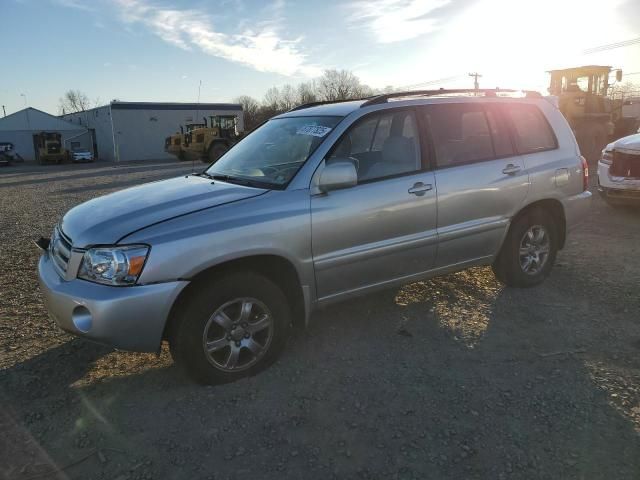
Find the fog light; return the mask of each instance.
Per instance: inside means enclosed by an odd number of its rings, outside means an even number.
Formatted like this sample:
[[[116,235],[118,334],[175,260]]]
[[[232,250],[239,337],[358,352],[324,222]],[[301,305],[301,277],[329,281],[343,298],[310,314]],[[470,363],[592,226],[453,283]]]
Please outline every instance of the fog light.
[[[88,332],[91,328],[92,324],[92,317],[90,311],[86,307],[82,306],[76,306],[72,313],[72,320],[74,325],[79,331],[84,333]]]

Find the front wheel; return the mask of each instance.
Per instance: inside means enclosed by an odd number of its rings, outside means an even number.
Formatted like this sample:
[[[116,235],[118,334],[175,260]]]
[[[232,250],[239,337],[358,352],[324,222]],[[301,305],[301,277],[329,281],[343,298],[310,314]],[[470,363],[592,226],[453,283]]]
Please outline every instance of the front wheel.
[[[517,218],[511,227],[501,250],[492,267],[497,279],[509,286],[524,288],[540,284],[550,273],[556,258],[558,243],[557,229],[551,217],[540,210],[532,210]]]
[[[271,364],[283,350],[290,332],[291,314],[287,300],[280,288],[268,279],[255,273],[247,272],[227,275],[209,284],[204,284],[193,293],[186,305],[173,321],[177,322],[169,338],[171,354],[177,364],[185,369],[190,376],[200,383],[211,384],[227,383],[246,376],[254,375]]]
[[[212,145],[209,149],[207,158],[203,161],[210,163],[215,163],[220,157],[226,153],[229,148],[226,144],[221,142],[217,142]]]

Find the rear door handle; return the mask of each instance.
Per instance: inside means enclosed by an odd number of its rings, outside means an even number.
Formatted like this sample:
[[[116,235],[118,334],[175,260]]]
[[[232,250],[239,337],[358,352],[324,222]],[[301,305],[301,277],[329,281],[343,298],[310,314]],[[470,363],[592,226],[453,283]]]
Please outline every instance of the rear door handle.
[[[432,184],[425,184],[422,182],[417,182],[412,187],[408,189],[408,193],[420,196],[424,195],[426,192],[432,190],[433,187]]]
[[[512,175],[520,171],[521,170],[521,166],[512,164],[508,164],[502,171],[502,173],[510,175]]]

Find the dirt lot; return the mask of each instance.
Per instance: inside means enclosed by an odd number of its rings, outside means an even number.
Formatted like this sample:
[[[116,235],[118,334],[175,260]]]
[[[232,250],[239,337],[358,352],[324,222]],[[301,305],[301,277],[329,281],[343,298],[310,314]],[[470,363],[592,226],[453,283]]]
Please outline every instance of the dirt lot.
[[[165,348],[160,356],[119,352],[73,338],[59,331],[46,316],[36,282],[37,249],[30,242],[41,234],[48,235],[57,219],[70,207],[89,198],[131,185],[184,173],[188,166],[168,163],[151,166],[22,167],[0,171],[0,478],[14,480],[49,478],[91,479],[392,478],[450,478],[639,479],[640,471],[640,210],[614,210],[595,198],[591,218],[571,236],[550,278],[540,287],[528,290],[504,289],[487,269],[475,269],[337,306],[314,315],[310,329],[295,336],[281,360],[259,376],[221,387],[195,386],[176,371]]]

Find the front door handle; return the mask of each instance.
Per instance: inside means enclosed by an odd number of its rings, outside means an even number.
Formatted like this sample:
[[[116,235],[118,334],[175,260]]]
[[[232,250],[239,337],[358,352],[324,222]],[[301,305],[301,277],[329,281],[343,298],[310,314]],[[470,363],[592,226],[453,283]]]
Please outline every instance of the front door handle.
[[[420,196],[424,195],[426,192],[432,190],[433,187],[432,184],[425,184],[422,182],[417,182],[412,187],[408,189],[408,193]]]
[[[512,175],[520,171],[521,170],[521,166],[512,164],[508,164],[502,171],[502,173],[510,175]]]

